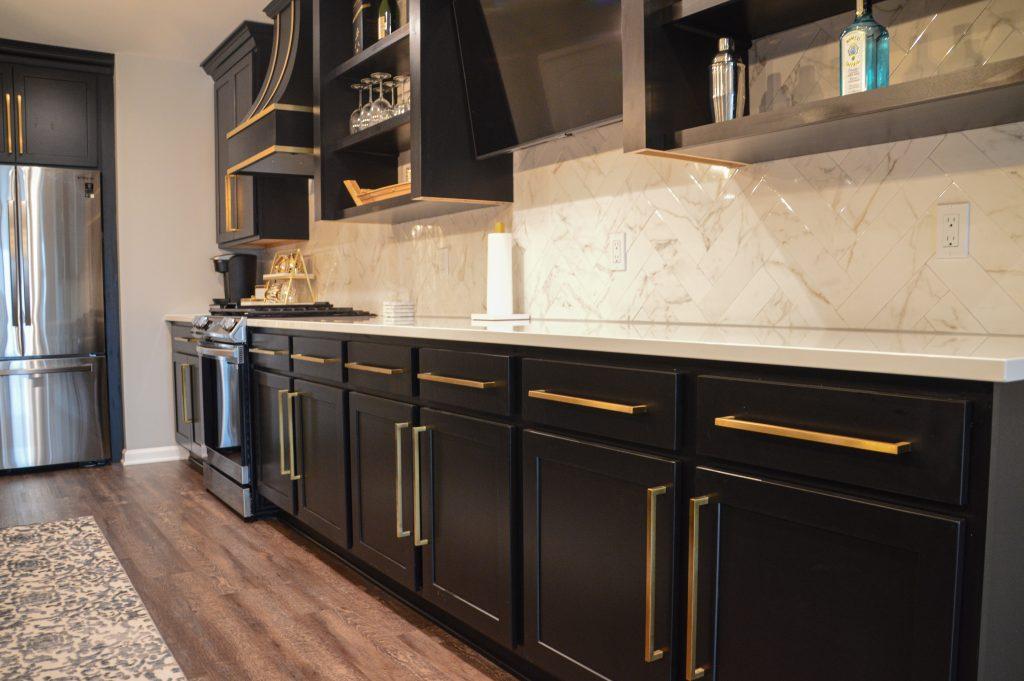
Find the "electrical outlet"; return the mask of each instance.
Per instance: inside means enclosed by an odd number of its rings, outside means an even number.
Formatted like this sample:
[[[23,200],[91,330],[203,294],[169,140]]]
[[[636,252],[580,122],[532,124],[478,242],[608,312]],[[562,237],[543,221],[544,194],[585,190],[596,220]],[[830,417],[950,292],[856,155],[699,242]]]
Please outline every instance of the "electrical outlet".
[[[936,258],[964,258],[969,257],[970,203],[959,203],[957,204],[940,204],[937,209],[937,225]]]
[[[627,268],[626,260],[627,250],[625,233],[613,233],[609,235],[609,269],[613,271],[625,271]]]

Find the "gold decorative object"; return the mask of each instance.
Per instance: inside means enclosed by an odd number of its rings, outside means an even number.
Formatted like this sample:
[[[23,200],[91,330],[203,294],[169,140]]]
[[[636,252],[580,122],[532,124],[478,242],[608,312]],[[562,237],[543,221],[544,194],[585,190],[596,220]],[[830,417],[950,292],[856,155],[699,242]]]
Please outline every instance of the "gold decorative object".
[[[361,188],[356,180],[345,180],[344,185],[351,196],[356,206],[361,206],[405,195],[411,193],[411,182],[405,182],[374,189],[365,189]]]
[[[308,271],[306,260],[299,249],[292,252],[280,253],[275,256],[268,273],[262,276],[267,283],[263,299],[251,298],[242,301],[243,306],[248,305],[291,305],[316,302],[316,292],[313,286],[314,275]],[[294,285],[297,280],[305,283],[305,287]],[[308,299],[304,299],[304,293],[308,293]]]

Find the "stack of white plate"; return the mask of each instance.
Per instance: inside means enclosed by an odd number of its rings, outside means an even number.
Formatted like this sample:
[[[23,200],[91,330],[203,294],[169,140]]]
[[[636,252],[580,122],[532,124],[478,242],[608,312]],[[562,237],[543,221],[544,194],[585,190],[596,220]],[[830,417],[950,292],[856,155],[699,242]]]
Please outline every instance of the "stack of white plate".
[[[415,303],[399,301],[383,301],[381,321],[385,323],[394,324],[403,324],[412,323],[415,319]]]

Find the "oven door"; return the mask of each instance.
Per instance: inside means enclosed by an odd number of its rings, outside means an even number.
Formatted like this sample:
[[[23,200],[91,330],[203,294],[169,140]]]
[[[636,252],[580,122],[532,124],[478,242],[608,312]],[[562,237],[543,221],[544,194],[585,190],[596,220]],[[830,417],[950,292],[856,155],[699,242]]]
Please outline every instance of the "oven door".
[[[212,465],[225,475],[242,485],[249,484],[249,467],[243,453],[243,396],[244,346],[204,341],[197,346],[197,352],[200,358],[200,371],[204,419],[203,423],[208,465]]]

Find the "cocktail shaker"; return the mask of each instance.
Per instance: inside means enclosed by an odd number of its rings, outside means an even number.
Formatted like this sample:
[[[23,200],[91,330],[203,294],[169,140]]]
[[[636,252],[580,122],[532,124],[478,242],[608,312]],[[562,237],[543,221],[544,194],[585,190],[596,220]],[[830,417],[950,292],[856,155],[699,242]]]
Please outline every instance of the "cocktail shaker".
[[[746,65],[735,56],[735,44],[732,38],[724,37],[718,40],[719,51],[715,56],[710,67],[711,97],[712,109],[715,122],[721,122],[735,119],[744,116],[747,95],[746,74]]]

